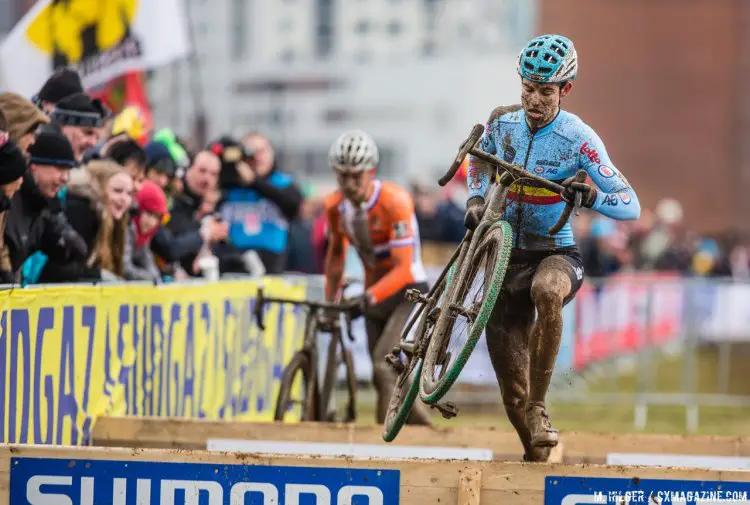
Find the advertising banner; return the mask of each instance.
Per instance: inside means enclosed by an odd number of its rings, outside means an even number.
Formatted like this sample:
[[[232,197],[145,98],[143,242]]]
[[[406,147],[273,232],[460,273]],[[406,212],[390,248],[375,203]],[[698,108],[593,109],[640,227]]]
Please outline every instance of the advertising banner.
[[[257,286],[252,280],[209,284],[154,286],[63,287],[6,291],[0,299],[0,438],[1,442],[75,445],[87,443],[93,422],[102,414],[189,417],[212,419],[271,420],[282,370],[300,344],[302,314],[286,305],[267,305],[264,332],[260,331],[251,319]],[[267,277],[263,282],[268,295],[303,299],[306,286]]]

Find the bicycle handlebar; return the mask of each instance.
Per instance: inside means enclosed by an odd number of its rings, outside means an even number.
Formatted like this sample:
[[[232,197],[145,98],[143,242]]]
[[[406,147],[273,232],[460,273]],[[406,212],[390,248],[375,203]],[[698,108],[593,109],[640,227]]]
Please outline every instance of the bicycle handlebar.
[[[254,309],[254,315],[258,326],[261,330],[265,330],[265,326],[263,320],[263,306],[268,303],[290,304],[309,307],[313,311],[320,309],[333,312],[344,313],[347,327],[347,333],[351,341],[355,341],[351,331],[351,314],[355,307],[353,304],[341,303],[320,302],[304,300],[295,300],[280,298],[269,298],[264,296],[263,288],[259,288],[257,292],[256,301]]]
[[[480,137],[484,131],[484,127],[480,124],[476,124],[467,139],[462,145],[456,158],[446,174],[437,181],[444,187],[455,175],[465,156],[469,154],[490,164],[501,170],[509,173],[516,178],[523,178],[531,180],[540,187],[561,195],[565,188],[561,185],[533,174],[522,168],[499,158],[476,147]],[[550,235],[556,235],[562,228],[575,210],[577,216],[582,200],[582,194],[578,192],[573,203],[567,203],[558,220],[549,230]],[[576,182],[582,182],[586,180],[587,174],[585,170],[578,170],[575,177]]]
[[[474,148],[478,142],[484,131],[484,126],[480,124],[475,124],[469,137],[462,145],[453,163],[446,174],[438,180],[440,186],[445,186],[455,175],[466,157]]]

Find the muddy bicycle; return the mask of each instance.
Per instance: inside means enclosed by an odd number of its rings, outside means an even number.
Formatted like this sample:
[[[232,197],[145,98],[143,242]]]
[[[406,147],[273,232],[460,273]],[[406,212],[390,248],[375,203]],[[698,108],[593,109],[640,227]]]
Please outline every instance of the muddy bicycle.
[[[344,325],[350,341],[355,341],[351,331],[351,316],[354,306],[348,302],[332,303],[265,297],[262,288],[258,290],[254,313],[257,325],[264,331],[263,308],[267,303],[290,304],[306,308],[303,346],[294,355],[283,371],[274,414],[274,421],[283,421],[291,417],[296,404],[301,408],[300,421],[353,422],[356,418],[356,380],[353,357],[350,349],[345,345],[343,335]],[[340,364],[345,366],[347,390],[347,401],[343,412],[330,408]],[[317,341],[320,333],[330,333],[322,387],[319,383],[319,356]],[[340,315],[344,316],[346,324],[342,325]]]
[[[383,439],[388,442],[393,441],[406,421],[417,397],[447,418],[457,416],[458,409],[453,402],[440,402],[457,380],[482,334],[500,293],[511,252],[513,231],[509,223],[501,220],[510,188],[515,184],[533,185],[560,194],[565,190],[561,185],[530,173],[521,167],[507,162],[476,147],[485,128],[478,123],[461,147],[450,169],[438,182],[444,187],[455,175],[465,157],[470,154],[496,168],[481,220],[475,230],[468,230],[438,279],[426,295],[413,289],[406,292],[406,300],[419,305],[402,331],[401,341],[385,359],[399,375],[391,396],[384,426]],[[572,214],[580,208],[582,195],[578,193],[573,203],[567,204],[556,223],[548,232],[553,235],[560,231]],[[587,173],[583,170],[579,170],[574,178],[579,182],[585,182]]]

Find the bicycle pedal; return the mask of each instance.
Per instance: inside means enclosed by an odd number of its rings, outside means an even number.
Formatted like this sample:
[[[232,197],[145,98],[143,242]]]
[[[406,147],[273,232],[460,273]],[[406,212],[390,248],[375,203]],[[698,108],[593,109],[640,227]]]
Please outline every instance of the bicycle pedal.
[[[436,409],[440,412],[443,418],[448,419],[455,418],[458,414],[459,410],[455,403],[448,401],[436,404],[431,406],[431,408]]]
[[[386,362],[400,375],[405,369],[405,367],[396,353],[393,353],[386,355]]]
[[[419,290],[414,288],[411,288],[406,291],[405,296],[406,301],[413,303],[421,302],[422,303],[426,303],[427,299],[425,296],[423,296]]]

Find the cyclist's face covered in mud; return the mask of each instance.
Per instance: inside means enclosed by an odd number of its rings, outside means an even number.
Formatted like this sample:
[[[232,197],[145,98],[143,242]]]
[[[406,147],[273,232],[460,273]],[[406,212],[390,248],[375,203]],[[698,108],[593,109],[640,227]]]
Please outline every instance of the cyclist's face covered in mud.
[[[371,181],[374,177],[373,170],[365,170],[360,172],[337,172],[337,181],[340,189],[343,195],[354,204],[361,204],[367,200]]]
[[[521,97],[524,110],[526,114],[527,122],[532,129],[538,129],[550,123],[556,116],[559,110],[561,98],[568,94],[572,86],[570,82],[565,83],[562,87],[558,84],[546,84],[534,82],[526,79],[522,79],[522,93]]]

